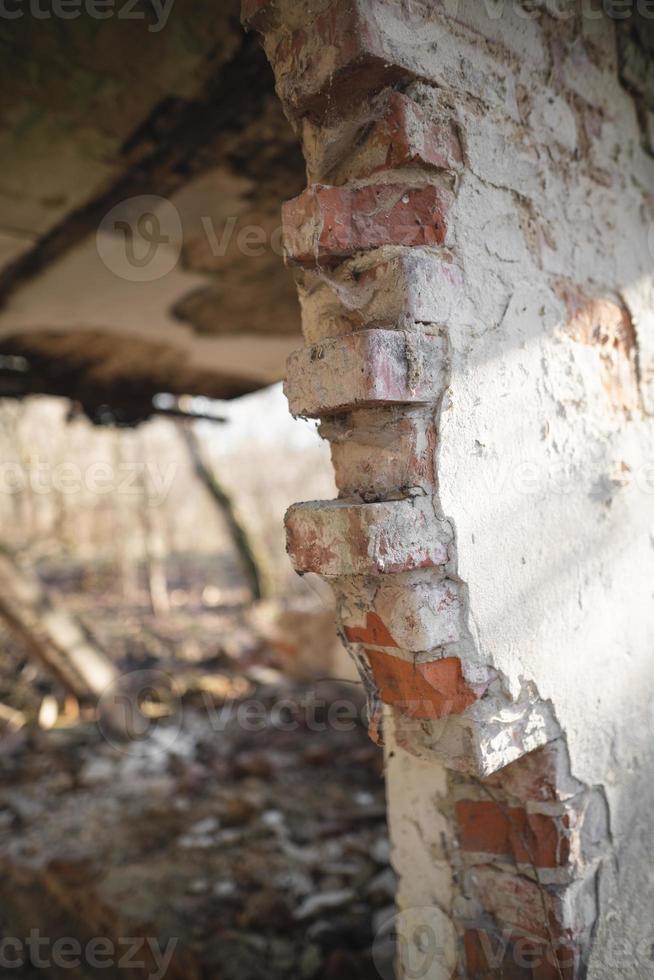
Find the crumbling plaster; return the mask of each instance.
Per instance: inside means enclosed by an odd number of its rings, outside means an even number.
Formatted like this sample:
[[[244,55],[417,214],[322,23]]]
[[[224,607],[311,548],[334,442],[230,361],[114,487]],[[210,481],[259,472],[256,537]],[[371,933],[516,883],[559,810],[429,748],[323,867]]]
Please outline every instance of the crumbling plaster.
[[[539,976],[583,978],[591,955],[591,976],[642,976],[649,922],[644,912],[627,922],[635,903],[619,895],[616,868],[641,866],[644,830],[633,834],[629,809],[646,773],[652,694],[646,678],[652,645],[652,341],[649,237],[653,167],[642,94],[632,81],[624,88],[616,24],[570,3],[566,19],[549,5],[315,0],[310,28],[292,4],[246,0],[245,19],[262,29],[284,107],[304,139],[310,187],[284,207],[287,259],[297,267],[307,349],[290,359],[287,390],[294,413],[323,417],[321,431],[332,443],[339,500],[297,504],[287,514],[288,548],[298,571],[318,571],[335,584],[341,629],[370,695],[372,736],[386,740],[393,859],[401,876],[397,925],[410,953],[421,953],[417,926],[426,926],[438,953],[422,976],[513,976],[519,942],[555,954]],[[503,932],[509,945],[491,969],[482,946]],[[633,948],[604,944],[617,921]]]
[[[463,116],[464,152],[468,166],[461,176],[454,211],[452,248],[463,271],[464,288],[447,321],[452,371],[439,419],[436,458],[439,506],[455,530],[458,575],[467,584],[468,622],[478,662],[495,667],[516,696],[525,680],[533,682],[542,698],[551,702],[568,742],[574,775],[589,785],[602,785],[608,801],[615,858],[603,875],[603,912],[593,954],[590,976],[643,977],[652,937],[646,908],[651,908],[654,884],[641,870],[650,861],[654,836],[650,815],[654,804],[651,735],[654,718],[654,616],[654,421],[651,416],[652,282],[651,219],[645,189],[654,186],[654,161],[642,149],[635,107],[608,66],[601,79],[606,111],[603,135],[584,153],[549,140],[516,140],[491,113],[483,122]],[[638,342],[641,406],[628,414],[613,403],[601,380],[600,349],[575,342],[566,332],[567,312],[551,288],[556,276],[589,285],[599,295],[621,297],[633,315]],[[526,201],[530,215],[536,215],[533,238],[525,234]],[[607,187],[593,179],[590,165],[608,174]]]

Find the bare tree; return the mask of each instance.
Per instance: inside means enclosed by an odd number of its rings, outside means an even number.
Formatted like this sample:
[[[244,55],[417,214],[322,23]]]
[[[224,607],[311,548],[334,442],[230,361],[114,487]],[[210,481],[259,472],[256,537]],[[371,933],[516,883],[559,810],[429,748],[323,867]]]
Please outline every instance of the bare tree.
[[[238,514],[231,496],[221,484],[215,472],[205,461],[197,435],[191,423],[181,424],[181,430],[197,475],[219,508],[226,522],[232,541],[241,561],[253,599],[258,600],[265,597],[267,593],[264,561],[259,555],[252,538]]]

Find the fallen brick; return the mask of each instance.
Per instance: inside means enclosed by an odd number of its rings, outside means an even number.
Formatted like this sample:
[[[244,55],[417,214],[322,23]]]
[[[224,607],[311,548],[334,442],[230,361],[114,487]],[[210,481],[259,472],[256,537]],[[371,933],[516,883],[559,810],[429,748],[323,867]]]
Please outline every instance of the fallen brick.
[[[460,659],[453,657],[415,664],[378,650],[366,648],[366,653],[370,662],[381,700],[385,703],[394,706],[407,716],[418,719],[435,719],[454,714],[460,714],[476,700],[476,694],[467,684],[463,676]]]
[[[393,183],[382,183],[353,189],[317,184],[310,187],[299,196],[285,203],[282,208],[284,250],[288,261],[306,265],[333,264],[356,252],[391,245],[405,246],[440,245],[445,241],[449,192],[433,184],[416,187]]]
[[[446,342],[439,336],[380,330],[363,330],[355,333],[296,351],[287,360],[287,377],[284,388],[292,415],[314,417],[350,410],[355,407],[399,403],[431,403],[443,393],[446,382]]]
[[[485,854],[492,854],[512,859],[519,864],[526,864],[538,868],[550,868],[561,867],[568,862],[570,855],[570,842],[567,832],[569,821],[566,815],[560,818],[534,813],[527,813],[524,808],[506,806],[491,800],[460,800],[455,804],[461,846],[464,851]]]
[[[286,513],[287,548],[296,571],[317,572],[327,577],[389,573],[442,565],[447,562],[450,531],[447,523],[436,520],[430,499],[422,497],[366,504],[359,504],[342,501],[311,502],[293,505]]]

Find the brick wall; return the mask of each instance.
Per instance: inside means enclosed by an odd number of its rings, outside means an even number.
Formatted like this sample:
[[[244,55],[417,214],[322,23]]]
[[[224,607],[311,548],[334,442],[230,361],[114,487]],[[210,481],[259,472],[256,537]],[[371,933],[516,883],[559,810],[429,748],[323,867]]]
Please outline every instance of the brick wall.
[[[595,952],[610,841],[606,783],[610,783],[611,739],[595,713],[606,691],[595,678],[596,650],[604,663],[618,637],[630,636],[642,665],[653,641],[652,616],[636,636],[630,611],[649,601],[639,578],[625,600],[607,549],[612,533],[621,533],[622,549],[651,522],[651,497],[613,498],[652,451],[652,287],[647,239],[654,171],[642,107],[624,86],[614,19],[588,5],[358,0],[249,1],[244,7],[245,25],[261,31],[282,103],[303,144],[310,185],[283,208],[286,260],[296,270],[306,346],[290,358],[286,391],[293,414],[321,418],[321,433],[331,444],[339,499],[297,504],[287,514],[288,547],[297,572],[319,572],[334,585],[341,634],[359,669],[369,695],[371,736],[387,744],[390,819],[400,883],[399,914],[412,953],[420,954],[419,927],[428,929],[437,950],[421,973],[399,963],[408,977],[583,977]],[[570,492],[560,493],[547,482],[563,465]]]

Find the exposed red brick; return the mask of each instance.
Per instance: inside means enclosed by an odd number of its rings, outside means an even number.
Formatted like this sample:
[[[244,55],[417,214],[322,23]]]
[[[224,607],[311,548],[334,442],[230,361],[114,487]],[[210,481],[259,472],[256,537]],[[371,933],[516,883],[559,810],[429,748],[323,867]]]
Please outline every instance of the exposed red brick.
[[[527,801],[555,801],[568,798],[582,790],[583,786],[569,775],[569,761],[560,758],[560,753],[566,750],[557,743],[552,743],[525,755],[485,780],[489,786],[500,788],[503,793]]]
[[[638,409],[640,405],[636,355],[637,349],[636,334],[628,309],[610,297],[588,297],[583,291],[568,281],[558,280],[555,284],[555,290],[566,305],[569,317],[566,327],[567,334],[578,343],[597,348],[601,362],[601,379],[610,401],[614,408],[630,413]]]
[[[363,421],[359,415],[355,420],[351,415],[326,421],[320,426],[320,433],[331,442],[331,453],[336,485],[342,493],[359,493],[365,500],[386,496],[410,486],[432,491],[435,487],[434,458],[437,436],[432,417],[385,412],[383,419],[378,414]]]
[[[383,116],[372,125],[364,141],[358,145],[355,153],[339,173],[350,178],[362,178],[378,171],[413,165],[422,165],[446,170],[458,168],[462,162],[461,146],[453,124],[450,120],[429,121],[423,110],[409,97],[398,92],[393,92],[385,104]]]
[[[307,19],[301,28],[280,35],[269,54],[276,74],[278,92],[289,110],[297,115],[307,115],[319,121],[328,110],[346,111],[348,107],[373,93],[410,77],[412,73],[404,66],[394,64],[382,32],[377,25],[374,10],[380,6],[372,0],[334,0],[321,12]]]
[[[563,894],[545,887],[539,882],[519,873],[512,868],[502,869],[490,864],[474,865],[469,874],[469,887],[475,898],[501,929],[518,930],[538,939],[565,942],[573,939],[569,926],[575,919],[576,914],[571,905],[567,904]]]
[[[261,31],[268,31],[277,21],[278,17],[275,0],[241,0],[241,21],[246,28],[252,28]]]
[[[386,245],[441,245],[446,236],[447,192],[432,184],[415,187],[392,183],[373,185],[355,189],[314,185],[297,197],[285,203],[282,210],[285,252],[290,261],[307,265],[335,263],[356,252]]]
[[[569,841],[564,831],[567,820],[565,816],[559,819],[547,815],[527,813],[523,808],[503,806],[491,800],[465,800],[457,802],[456,807],[461,845],[464,851],[488,853],[510,857],[520,864],[528,864],[541,868],[561,867],[567,863],[570,853]]]
[[[476,696],[463,677],[460,660],[453,657],[423,663],[415,664],[377,650],[366,649],[381,699],[384,703],[395,706],[408,716],[416,718],[432,719],[461,713],[476,700]]]
[[[440,335],[408,334],[395,330],[363,330],[297,350],[287,360],[287,378],[284,388],[292,414],[296,416],[318,417],[349,411],[356,407],[395,404],[427,404],[436,400],[445,390],[447,347]]]
[[[381,619],[375,612],[368,612],[366,619],[366,623],[365,627],[345,627],[344,632],[349,641],[359,643],[365,643],[376,646],[391,647],[397,647],[397,644]]]
[[[287,548],[297,571],[319,573],[327,577],[390,573],[443,565],[448,560],[449,530],[446,525],[435,521],[431,503],[423,497],[363,504],[340,501],[312,502],[293,505],[286,514]]]

